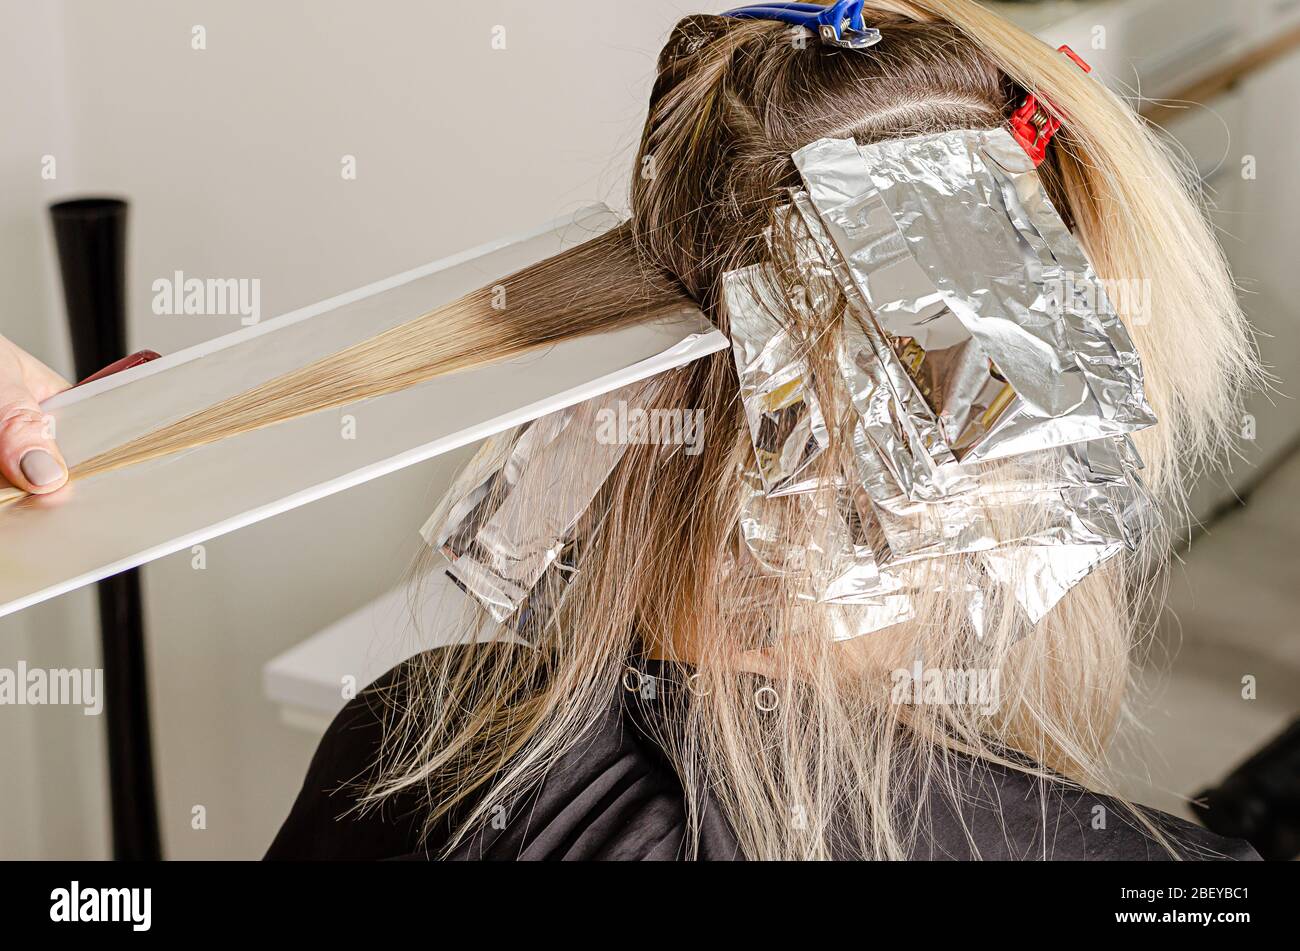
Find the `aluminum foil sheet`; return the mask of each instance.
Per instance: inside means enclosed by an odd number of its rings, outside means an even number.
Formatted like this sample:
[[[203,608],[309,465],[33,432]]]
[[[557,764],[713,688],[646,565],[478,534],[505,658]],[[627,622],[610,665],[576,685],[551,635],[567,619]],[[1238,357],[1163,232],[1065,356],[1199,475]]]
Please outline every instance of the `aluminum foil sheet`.
[[[824,604],[835,640],[847,640],[910,620],[916,614],[904,574],[879,570],[859,516],[861,500],[854,500],[853,491],[844,487],[820,488],[790,497],[768,498],[756,471],[743,468],[738,474],[744,493],[740,529],[741,549],[734,576],[742,586],[753,585],[756,575],[791,580],[795,599]],[[765,606],[761,601],[735,605],[743,614],[747,609],[762,614]],[[790,584],[774,591],[771,596],[783,599],[791,594]],[[790,531],[795,526],[803,529],[797,536]]]
[[[1005,130],[962,130],[859,148],[852,140],[816,142],[794,155],[805,182],[775,227],[787,234],[793,217],[807,238],[797,243],[798,266],[844,297],[811,303],[845,312],[839,335],[839,386],[854,410],[851,472],[827,487],[787,464],[772,474],[762,439],[761,383],[795,380],[800,395],[820,391],[798,353],[763,317],[778,294],[771,271],[758,267],[726,276],[727,306],[745,340],[734,342],[755,448],[741,523],[742,550],[756,571],[800,579],[800,595],[833,607],[843,636],[864,634],[912,618],[915,597],[942,583],[945,595],[965,600],[973,628],[982,633],[987,584],[1001,585],[1035,625],[1085,576],[1126,549],[1135,549],[1150,505],[1138,474],[1142,464],[1128,434],[1156,423],[1144,395],[1139,357],[1090,263],[1049,201],[1031,161]],[[804,505],[802,521],[772,507],[779,493],[784,505]],[[791,524],[817,527],[793,538]],[[757,377],[754,369],[756,353],[766,358]],[[784,460],[805,458],[787,450]]]
[[[546,587],[563,593],[563,577],[576,569],[577,553],[584,541],[574,532],[628,448],[626,440],[608,439],[602,420],[645,407],[656,386],[650,381],[631,385],[542,418],[487,440],[456,480],[420,533],[428,543],[448,559],[447,573],[499,622],[525,622],[542,607],[528,602],[548,572],[560,582]]]
[[[877,326],[842,261],[803,192],[792,195],[819,258],[800,262],[809,269],[829,268],[840,280],[849,308],[843,324],[841,367],[844,382],[860,415],[855,456],[895,559],[978,551],[1013,544],[1100,544],[1122,534],[1122,521],[1106,491],[1096,491],[1093,484],[1125,483],[1128,469],[1120,466],[1107,440],[1051,448],[1023,454],[1014,466],[968,462],[958,466],[945,446],[936,444],[936,421],[899,366],[894,351],[872,332]],[[1037,501],[1036,511],[1047,515],[1032,535],[998,536],[992,525],[1015,520],[997,516],[996,508],[1015,510]],[[1136,454],[1126,436],[1121,444],[1128,459],[1136,461]],[[1108,460],[1093,477],[1092,455]],[[965,496],[976,484],[982,488],[977,497]]]
[[[724,305],[728,314],[732,344],[746,416],[755,451],[757,472],[767,494],[774,497],[811,488],[808,475],[812,464],[828,446],[826,424],[803,361],[799,345],[782,324],[783,305],[777,298],[776,283],[761,265],[726,274],[724,281]]]
[[[940,420],[947,443],[961,462],[987,460],[1140,430],[1156,423],[1143,394],[1140,361],[1094,270],[1052,206],[1031,161],[1005,129],[963,130],[860,147],[853,140],[820,140],[794,154],[810,199],[856,286],[892,344],[892,350]]]
[[[872,506],[867,493],[861,486],[841,485],[778,498],[767,497],[755,470],[742,467],[738,475],[743,487],[738,575],[752,584],[755,574],[792,581],[773,595],[786,598],[792,592],[797,599],[821,603],[826,608],[835,639],[844,640],[878,631],[915,618],[915,595],[939,592],[962,600],[976,634],[983,634],[983,590],[969,572],[954,580],[951,565],[941,572],[921,558],[888,567],[877,560],[878,539],[872,539]],[[747,607],[761,612],[762,602]],[[1013,566],[1008,566],[1007,575],[1013,576]]]
[[[760,573],[775,577],[798,579],[797,597],[821,602],[869,604],[897,587],[888,579],[882,579],[863,520],[861,492],[845,486],[814,489],[791,497],[772,497],[766,494],[755,471],[743,468],[739,474],[743,491],[740,537],[748,563]]]
[[[963,609],[975,634],[984,634],[991,585],[1002,589],[1036,625],[1087,575],[1138,542],[1149,506],[1131,433],[1154,424],[1135,348],[1085,255],[1052,207],[1032,163],[1004,129],[959,131],[861,147],[851,140],[820,140],[794,154],[805,185],[778,214],[771,239],[791,238],[799,286],[783,288],[771,261],[725,274],[721,291],[754,455],[738,469],[742,500],[731,578],[739,582],[736,611],[771,609],[775,597],[821,605],[838,640],[857,637],[916,618],[918,604],[938,596]],[[577,526],[599,523],[590,510],[626,447],[595,438],[595,418],[616,403],[651,406],[653,384],[641,384],[542,419],[486,443],[425,528],[425,538],[448,557],[450,574],[500,621],[518,624],[540,611],[553,611],[586,543]],[[802,333],[827,325],[834,314],[835,360],[811,365]],[[853,445],[832,447],[827,419],[847,420]]]
[[[1038,625],[1069,591],[1100,566],[1123,551],[1124,545],[1076,545],[1051,548],[1022,547],[986,553],[979,558],[983,567],[993,579],[1009,591],[1032,625]]]

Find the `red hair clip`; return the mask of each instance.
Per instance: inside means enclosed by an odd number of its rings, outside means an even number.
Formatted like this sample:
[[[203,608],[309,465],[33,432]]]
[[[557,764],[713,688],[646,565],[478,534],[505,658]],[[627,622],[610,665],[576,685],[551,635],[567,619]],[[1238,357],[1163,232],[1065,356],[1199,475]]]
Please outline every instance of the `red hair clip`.
[[[1045,160],[1046,150],[1052,139],[1061,126],[1061,122],[1039,103],[1035,95],[1029,94],[1023,104],[1013,112],[1009,121],[1011,132],[1037,166]],[[1067,45],[1063,45],[1057,50],[1067,56],[1086,73],[1091,73],[1092,67]]]

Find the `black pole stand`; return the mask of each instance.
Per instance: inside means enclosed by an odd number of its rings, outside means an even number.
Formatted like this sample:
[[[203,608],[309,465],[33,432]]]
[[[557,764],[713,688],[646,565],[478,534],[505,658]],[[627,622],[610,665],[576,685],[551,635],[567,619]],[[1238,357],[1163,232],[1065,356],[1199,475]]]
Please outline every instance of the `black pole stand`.
[[[118,860],[139,861],[160,860],[161,854],[148,702],[141,580],[138,570],[130,570],[97,584],[105,687],[104,715],[106,719],[113,857]],[[55,203],[50,209],[60,264],[77,379],[87,377],[127,354],[125,274],[127,203],[118,199],[92,198]]]

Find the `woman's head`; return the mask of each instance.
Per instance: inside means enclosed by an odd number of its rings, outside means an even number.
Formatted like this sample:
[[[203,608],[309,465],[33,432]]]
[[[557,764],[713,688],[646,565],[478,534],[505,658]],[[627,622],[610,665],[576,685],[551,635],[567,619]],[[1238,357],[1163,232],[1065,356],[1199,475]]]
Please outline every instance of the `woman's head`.
[[[871,20],[884,34],[880,43],[865,51],[827,47],[802,29],[770,21],[698,16],[680,22],[662,53],[632,187],[634,226],[642,250],[657,264],[677,276],[695,299],[713,303],[721,274],[763,257],[762,236],[787,189],[800,183],[790,154],[818,138],[856,138],[863,143],[959,128],[985,128],[999,125],[1008,113],[1015,91],[993,61],[950,23],[926,23],[886,12]]]
[[[855,137],[861,144],[959,128],[987,128],[1003,124],[1030,91],[1065,123],[1039,172],[1058,212],[1076,230],[1102,278],[1133,291],[1116,301],[1148,367],[1148,391],[1163,426],[1139,437],[1154,489],[1176,495],[1183,480],[1226,449],[1239,387],[1251,381],[1252,349],[1220,251],[1188,189],[1188,179],[1131,109],[1066,58],[969,0],[873,0],[862,11],[867,24],[881,29],[882,41],[864,51],[825,46],[805,31],[772,21],[695,16],[679,23],[661,55],[632,187],[633,232],[644,258],[674,277],[727,329],[718,298],[721,275],[771,256],[763,240],[775,209],[789,200],[784,190],[800,183],[790,153],[817,139]]]
[[[953,755],[1023,764],[1020,755],[1094,787],[1106,787],[1105,750],[1122,710],[1151,560],[1164,551],[1157,531],[1137,558],[1116,560],[1084,581],[1032,632],[1006,593],[979,579],[969,555],[937,560],[922,585],[914,620],[857,640],[835,643],[836,608],[800,601],[796,580],[759,578],[738,569],[738,522],[746,489],[739,476],[752,452],[729,353],[666,375],[656,387],[657,407],[703,413],[705,450],[695,455],[632,447],[605,487],[580,568],[552,622],[528,630],[532,647],[430,661],[414,694],[442,698],[406,714],[406,723],[435,723],[422,750],[399,761],[382,793],[432,779],[440,790],[477,776],[488,790],[485,806],[470,811],[467,829],[538,776],[602,714],[629,660],[645,650],[686,661],[694,672],[671,734],[660,738],[683,778],[695,819],[709,789],[750,856],[825,856],[847,828],[849,851],[882,856],[902,855],[919,826],[898,821],[899,806],[920,783],[961,795]],[[864,143],[953,129],[997,127],[1031,90],[1065,122],[1041,174],[1059,212],[1073,226],[1103,279],[1145,282],[1138,308],[1123,311],[1145,363],[1148,395],[1163,425],[1139,435],[1150,483],[1166,502],[1177,501],[1186,468],[1221,447],[1240,383],[1252,372],[1251,350],[1218,248],[1169,159],[1133,112],[1071,62],[967,0],[876,0],[863,13],[884,39],[866,52],[831,49],[778,23],[702,16],[679,23],[662,55],[632,185],[632,219],[603,252],[612,261],[631,248],[631,284],[645,288],[647,276],[686,293],[727,331],[721,279],[728,271],[763,263],[790,289],[780,318],[814,367],[831,360],[844,295],[833,286],[812,297],[776,213],[800,181],[790,153],[819,138],[851,136]],[[898,702],[893,675],[918,663],[940,675],[984,675],[998,686],[995,704]],[[776,499],[766,517],[781,537],[797,546],[820,528],[795,502]],[[833,417],[822,475],[850,472],[850,426]],[[983,626],[971,625],[970,584],[982,589]],[[755,694],[765,684],[776,693],[776,710],[758,709]],[[448,710],[481,713],[471,732]],[[530,309],[511,320],[548,320]],[[488,778],[507,762],[507,778]]]

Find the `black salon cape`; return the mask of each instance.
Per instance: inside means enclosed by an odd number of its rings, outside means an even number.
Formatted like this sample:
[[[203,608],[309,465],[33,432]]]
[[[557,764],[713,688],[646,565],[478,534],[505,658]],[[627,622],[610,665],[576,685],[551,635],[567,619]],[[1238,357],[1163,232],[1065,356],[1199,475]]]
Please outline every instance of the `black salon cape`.
[[[545,780],[508,815],[498,814],[447,857],[457,860],[674,860],[684,857],[686,822],[682,786],[670,763],[650,737],[658,732],[653,721],[665,705],[619,689],[601,723],[551,769]],[[930,797],[927,832],[912,850],[915,859],[971,859],[973,837],[979,858],[991,860],[1161,860],[1171,856],[1112,799],[1045,784],[1014,770],[980,765],[963,794],[960,819],[948,797]],[[359,785],[371,773],[381,737],[384,702],[378,696],[400,682],[400,667],[350,702],[336,718],[319,744],[302,789],[266,857],[271,860],[422,860],[441,857],[451,828],[444,824],[422,842],[419,806],[415,799],[389,799],[380,810],[359,814],[352,810]],[[1259,859],[1249,844],[1220,837],[1173,816],[1149,813],[1175,841],[1182,856],[1191,859]],[[701,822],[700,860],[741,859],[735,837],[716,808],[707,808]],[[684,680],[658,664],[643,667],[666,686]],[[1106,829],[1093,828],[1097,806],[1105,807]],[[489,647],[454,647],[449,650],[493,649]]]

